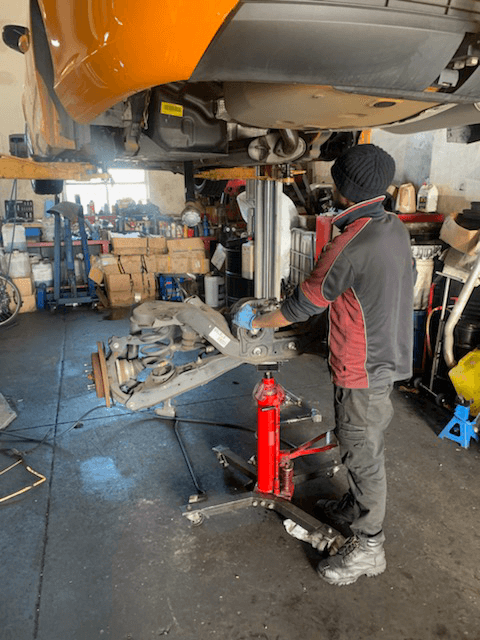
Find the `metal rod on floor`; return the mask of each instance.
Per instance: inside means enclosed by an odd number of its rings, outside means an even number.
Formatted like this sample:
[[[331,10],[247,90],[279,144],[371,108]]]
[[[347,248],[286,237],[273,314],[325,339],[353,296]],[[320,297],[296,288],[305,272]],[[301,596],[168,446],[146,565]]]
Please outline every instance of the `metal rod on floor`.
[[[197,477],[195,473],[189,456],[183,441],[178,431],[178,420],[174,420],[174,433],[178,442],[193,483],[197,491],[196,496],[190,497],[189,502],[197,502],[202,501],[207,499],[207,494],[201,487],[198,481]]]

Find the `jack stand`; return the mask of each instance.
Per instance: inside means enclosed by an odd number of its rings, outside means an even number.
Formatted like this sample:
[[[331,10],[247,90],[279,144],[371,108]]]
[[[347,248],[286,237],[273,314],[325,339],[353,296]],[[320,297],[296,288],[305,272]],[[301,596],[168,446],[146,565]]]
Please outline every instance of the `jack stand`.
[[[54,254],[54,287],[53,294],[48,293],[46,297],[47,306],[52,309],[62,306],[73,306],[96,303],[98,299],[95,290],[95,283],[88,278],[90,267],[89,247],[85,227],[85,221],[82,206],[75,203],[63,202],[55,205],[49,210],[55,217]],[[72,225],[77,221],[84,259],[86,282],[87,282],[86,291],[78,291],[76,281],[74,255],[72,236]],[[62,283],[62,244],[64,248],[67,283]],[[63,218],[63,235],[62,232],[62,216]],[[62,234],[65,239],[62,243]],[[64,288],[62,284],[68,285]]]
[[[207,518],[217,514],[235,511],[247,507],[262,507],[274,511],[296,523],[314,538],[323,540],[323,544],[316,548],[333,547],[341,536],[338,531],[320,521],[291,503],[296,484],[323,474],[333,475],[340,468],[338,463],[334,462],[322,466],[319,472],[294,476],[293,460],[301,456],[328,451],[337,446],[331,436],[331,432],[324,433],[297,447],[289,450],[280,450],[280,408],[285,398],[285,392],[272,376],[272,366],[268,365],[262,381],[257,385],[254,394],[257,401],[257,454],[255,463],[251,461],[247,462],[227,448],[218,445],[214,450],[221,465],[225,467],[232,465],[256,483],[254,490],[246,495],[196,508],[189,503],[182,514],[195,525],[199,525]],[[315,446],[321,439],[325,440],[323,446]]]
[[[440,439],[447,438],[459,444],[464,448],[468,448],[471,439],[480,440],[475,426],[476,420],[469,420],[469,404],[457,404],[455,410],[454,415],[438,436]],[[453,433],[454,429],[457,433]]]

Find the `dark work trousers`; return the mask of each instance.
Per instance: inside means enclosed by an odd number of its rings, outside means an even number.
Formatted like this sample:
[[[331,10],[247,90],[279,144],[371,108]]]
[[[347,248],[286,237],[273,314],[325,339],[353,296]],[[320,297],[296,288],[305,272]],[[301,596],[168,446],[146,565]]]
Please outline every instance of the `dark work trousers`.
[[[384,432],[393,418],[393,409],[390,397],[393,386],[388,385],[378,389],[351,389],[334,386],[334,399],[336,428],[335,433],[339,443],[341,459],[346,468],[350,490],[349,502],[353,517],[351,528],[355,534],[374,535],[382,531],[386,507],[386,481],[384,451]]]

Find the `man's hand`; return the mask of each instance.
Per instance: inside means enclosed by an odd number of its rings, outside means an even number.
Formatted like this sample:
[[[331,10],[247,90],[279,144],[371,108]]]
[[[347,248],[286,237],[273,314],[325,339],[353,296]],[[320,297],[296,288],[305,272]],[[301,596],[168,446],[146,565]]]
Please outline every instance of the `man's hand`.
[[[254,319],[256,315],[256,312],[250,304],[246,304],[241,310],[237,311],[233,318],[233,323],[240,327],[245,329],[252,330],[253,326],[252,325]]]

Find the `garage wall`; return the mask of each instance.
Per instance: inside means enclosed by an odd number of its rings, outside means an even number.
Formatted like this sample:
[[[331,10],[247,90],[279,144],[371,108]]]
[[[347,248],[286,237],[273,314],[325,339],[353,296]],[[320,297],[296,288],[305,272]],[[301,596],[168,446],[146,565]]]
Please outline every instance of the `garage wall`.
[[[10,134],[23,132],[25,127],[22,108],[22,99],[24,79],[24,56],[8,48],[0,38],[0,153],[9,154],[9,148],[8,138]],[[27,25],[27,0],[2,0],[0,12],[0,32],[6,24],[14,24]],[[47,198],[34,194],[29,181],[18,181],[18,199],[34,201],[35,217],[40,219],[43,215],[44,203]],[[12,180],[0,180],[0,205],[3,216],[4,206],[4,200],[9,199],[12,185]]]
[[[480,175],[478,170],[480,165],[480,143],[464,144],[447,142],[445,129],[405,136],[378,131],[373,132],[372,141],[386,150],[393,156],[397,164],[395,179],[397,185],[406,182],[412,182],[418,190],[424,180],[428,179],[437,186],[439,192],[438,211],[445,214],[468,208],[471,201],[480,200]]]
[[[471,201],[480,201],[480,143],[466,144],[446,142],[446,129],[435,131],[403,136],[389,133],[379,130],[372,132],[372,142],[388,151],[396,161],[396,171],[394,182],[397,186],[407,182],[413,183],[417,191],[424,181],[428,179],[439,189],[438,211],[445,214],[468,208]],[[318,162],[314,164],[313,179],[319,182],[332,183],[330,169],[333,163]]]
[[[0,39],[0,100],[2,116],[0,126],[0,153],[8,153],[8,137],[10,133],[17,133],[24,131],[24,124],[21,101],[24,79],[24,59],[22,55],[10,49]],[[6,24],[14,24],[27,25],[27,0],[2,0],[0,12],[0,31]]]

